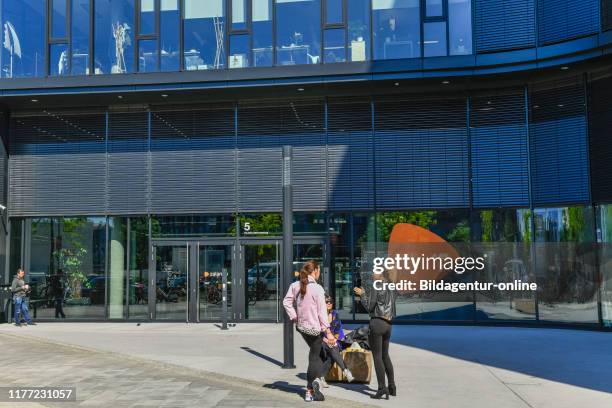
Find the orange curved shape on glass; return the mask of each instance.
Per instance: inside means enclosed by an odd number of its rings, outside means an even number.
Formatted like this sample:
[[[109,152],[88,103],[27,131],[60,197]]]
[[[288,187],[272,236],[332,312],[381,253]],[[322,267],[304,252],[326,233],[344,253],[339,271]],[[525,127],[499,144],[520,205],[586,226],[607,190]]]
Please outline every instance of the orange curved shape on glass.
[[[455,248],[440,236],[424,228],[413,224],[399,223],[394,226],[389,238],[388,247],[388,257],[396,258],[398,254],[402,260],[405,256],[415,259],[421,258],[419,266],[415,268],[403,269],[396,269],[390,273],[391,281],[398,282],[402,280],[415,282],[417,289],[421,280],[432,280],[436,281],[441,280],[453,272],[443,268],[441,260],[445,260],[449,258],[456,258],[460,256]]]

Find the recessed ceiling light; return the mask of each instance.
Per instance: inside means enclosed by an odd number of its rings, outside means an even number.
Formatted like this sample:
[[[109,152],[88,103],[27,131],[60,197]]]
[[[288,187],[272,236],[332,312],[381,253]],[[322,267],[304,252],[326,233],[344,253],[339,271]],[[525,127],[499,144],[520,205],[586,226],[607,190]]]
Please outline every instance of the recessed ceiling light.
[[[450,81],[446,80],[445,80],[441,82],[443,83],[442,84],[446,85],[450,84]]]
[[[162,94],[161,96],[162,98],[166,98],[169,96],[166,94]]]
[[[567,66],[563,66],[562,65],[561,70],[567,70],[570,68]]]
[[[297,90],[300,92],[302,92],[306,89],[302,88],[299,88]]]
[[[39,101],[36,99],[31,99],[31,102],[36,103]]]

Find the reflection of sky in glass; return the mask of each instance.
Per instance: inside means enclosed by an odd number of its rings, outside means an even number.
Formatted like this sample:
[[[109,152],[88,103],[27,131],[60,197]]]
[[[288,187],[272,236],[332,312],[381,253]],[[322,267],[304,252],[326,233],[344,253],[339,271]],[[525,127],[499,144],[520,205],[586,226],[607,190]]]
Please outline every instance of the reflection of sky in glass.
[[[449,45],[450,55],[466,55],[472,53],[472,33],[471,18],[472,20],[471,4],[470,0],[448,0],[449,14]]]
[[[180,62],[179,32],[180,22],[180,14],[178,6],[178,0],[162,0],[161,5],[161,14],[160,18],[161,30],[160,36],[161,44],[161,71],[178,71]]]
[[[150,40],[139,40],[139,72],[153,72],[157,71],[158,59],[157,40],[152,39]]]
[[[2,35],[3,46],[0,57],[0,64],[2,68],[2,77],[22,77],[43,76],[45,72],[45,0],[21,0],[17,1],[2,1],[2,18],[3,32],[6,31],[8,35]]]
[[[426,57],[445,56],[447,52],[446,41],[446,22],[433,22],[424,24],[424,56]]]
[[[135,9],[133,0],[97,0],[95,4],[95,74],[101,74],[134,72],[134,67],[133,49],[134,43],[134,29],[133,25]]]
[[[88,67],[90,55],[89,50],[89,43],[90,11],[89,0],[73,0],[72,7],[72,74],[80,75],[89,73]]]
[[[140,0],[140,34],[146,35],[147,34],[153,34],[156,32],[155,23],[155,0]]]
[[[224,19],[225,13],[223,0],[211,0],[204,2],[200,0],[185,0],[184,43],[185,70],[194,70],[217,69],[225,67],[225,23]]]
[[[272,0],[252,0],[252,34],[253,46],[253,65],[258,67],[267,66],[272,66],[273,62],[273,53],[272,34],[273,30],[272,21]]]
[[[378,60],[420,57],[422,43],[425,57],[445,55],[467,55],[472,53],[471,0],[428,0],[422,3],[427,16],[447,16],[447,22],[421,22],[421,0],[331,0],[324,2],[319,0],[239,0],[184,0],[184,70],[220,69],[228,67],[228,57],[240,53],[248,57],[232,66],[272,66],[274,59],[273,31],[276,30],[276,65],[314,64],[324,62],[365,61],[373,57]],[[151,71],[151,63],[140,61],[148,52],[138,50],[138,59],[134,58],[136,29],[134,16],[136,1],[140,6],[140,34],[156,34],[156,6],[160,7],[158,66],[164,71],[178,71],[180,67],[181,0],[109,0],[97,0],[95,14],[95,53],[93,65],[97,74],[133,72],[139,67]],[[43,76],[48,65],[51,76],[59,73],[60,54],[54,55],[49,47],[49,64],[45,63],[46,0],[0,1],[3,28],[7,32],[0,55],[1,77]],[[71,27],[68,33],[66,10],[67,0],[52,0],[49,7],[51,36],[56,39],[71,37],[68,62],[72,74],[81,75],[88,74],[91,59],[90,40],[90,0],[71,0]],[[230,44],[231,52],[225,49],[228,44],[225,6],[232,4],[232,30],[249,30],[248,38],[236,37]],[[321,15],[322,11],[328,24],[345,23],[347,28],[338,31],[327,29],[325,39],[321,38]],[[272,7],[276,7],[276,22],[272,21]],[[346,8],[346,20],[343,15],[343,3]],[[426,38],[421,39],[421,25]],[[342,42],[349,48],[340,50]],[[245,46],[253,48],[245,52]]]
[[[68,67],[68,44],[54,44],[50,46],[50,72],[49,70],[51,76],[61,76],[69,74]]]
[[[321,11],[320,6],[320,0],[277,0],[276,4],[277,56],[277,65],[315,64],[320,62]]]
[[[337,29],[329,29],[325,31],[325,35],[324,58],[324,62],[327,63],[346,62],[345,32],[345,28],[339,28]]]
[[[52,0],[52,17],[51,21],[52,27],[52,37],[58,39],[66,37],[66,0]]]
[[[249,34],[240,34],[238,35],[233,35],[230,39],[230,47],[229,68],[243,68],[249,66]]]
[[[443,15],[443,0],[426,0],[426,16],[429,17],[438,17]]]
[[[415,58],[420,56],[420,11],[419,0],[372,0],[373,13],[374,49],[374,59],[382,59]]]
[[[247,14],[246,5],[246,0],[232,0],[232,30],[241,30],[246,29],[247,25],[246,22]]]
[[[343,21],[342,4],[342,0],[326,0],[326,24],[340,23],[344,22]]]

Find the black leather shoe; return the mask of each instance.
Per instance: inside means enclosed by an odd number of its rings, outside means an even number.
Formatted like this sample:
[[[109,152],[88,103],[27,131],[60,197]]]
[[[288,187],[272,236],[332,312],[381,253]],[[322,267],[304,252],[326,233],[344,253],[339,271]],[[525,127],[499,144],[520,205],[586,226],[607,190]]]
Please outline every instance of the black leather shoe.
[[[389,385],[388,388],[389,392],[391,396],[396,396],[396,386],[394,385]]]
[[[377,393],[369,396],[373,399],[383,399],[389,400],[389,390],[388,388],[384,388],[382,389],[378,389]]]

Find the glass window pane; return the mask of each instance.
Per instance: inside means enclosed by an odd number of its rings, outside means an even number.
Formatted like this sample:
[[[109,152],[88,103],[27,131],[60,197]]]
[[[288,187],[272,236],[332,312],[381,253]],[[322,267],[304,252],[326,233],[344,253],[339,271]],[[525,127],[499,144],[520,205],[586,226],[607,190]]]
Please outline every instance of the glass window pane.
[[[140,0],[140,34],[146,35],[147,34],[156,34],[155,11],[155,0]]]
[[[426,16],[429,17],[438,17],[443,16],[443,0],[426,0]]]
[[[225,41],[225,23],[224,19],[225,13],[223,0],[212,0],[204,2],[200,0],[185,0],[184,41],[185,70],[194,70],[217,69],[224,68],[225,64],[225,51],[224,47]]]
[[[135,9],[134,8],[134,0],[96,0],[95,5],[95,74],[107,74],[126,73],[134,71],[134,61],[133,26]]]
[[[589,206],[575,206],[556,208],[540,208],[534,210],[535,240],[535,269],[538,286],[538,306],[540,321],[595,323],[598,321],[597,304],[597,286],[599,281],[594,252],[593,208]]]
[[[374,59],[382,59],[416,58],[420,56],[420,9],[419,0],[372,0],[373,15],[374,49]]]
[[[273,63],[273,52],[272,35],[273,31],[272,18],[272,0],[252,0],[252,29],[253,51],[253,66],[271,66]]]
[[[324,61],[325,63],[346,62],[346,57],[345,30],[343,27],[338,29],[329,29],[325,31]]]
[[[50,46],[50,67],[49,72],[51,76],[61,76],[69,74],[68,53],[68,44],[54,44]]]
[[[161,71],[178,71],[180,64],[180,49],[179,45],[180,23],[180,13],[178,5],[178,0],[162,0],[161,4],[160,29],[161,53]]]
[[[129,319],[145,319],[149,318],[148,305],[149,257],[149,221],[147,217],[130,218],[130,221],[129,268],[129,278],[128,301],[129,305],[128,316]]]
[[[64,317],[68,319],[105,319],[105,305],[106,221],[104,217],[40,218],[31,220],[30,263],[30,270],[25,273],[32,287],[31,303],[36,304],[38,318]]]
[[[321,41],[320,37],[321,23],[321,17],[320,0],[304,0],[300,1],[292,0],[277,0],[276,5],[277,55],[277,65],[319,64],[320,60],[320,49]],[[296,19],[297,16],[301,17]]]
[[[612,327],[612,205],[601,205],[597,207],[597,212],[598,216],[597,223],[597,235],[600,242],[600,259],[599,263],[602,286],[601,289],[601,299],[603,323],[605,327]]]
[[[424,23],[424,57],[444,56],[447,55],[446,38],[446,22],[437,22],[433,23]]]
[[[247,7],[246,0],[232,0],[232,30],[241,30],[247,28]]]
[[[472,21],[471,0],[448,0],[449,14],[448,18],[449,22],[449,29],[450,55],[463,55],[472,54]]]
[[[89,48],[90,36],[90,0],[73,0],[72,9],[72,64],[71,66],[72,74],[77,75],[89,74],[89,68],[90,52]]]
[[[46,35],[45,0],[22,0],[18,1],[2,1],[3,48],[0,48],[2,76],[7,78],[16,77],[32,77],[45,75],[45,49]]]
[[[139,40],[139,72],[153,72],[157,71],[158,57],[157,40]]]
[[[342,0],[326,0],[326,23],[329,24],[339,23],[343,23],[343,9]]]
[[[249,56],[250,50],[249,39],[249,35],[246,34],[242,35],[233,35],[230,39],[230,49],[229,64],[229,68],[243,68],[249,66]]]
[[[67,7],[66,0],[52,0],[52,13],[51,22],[52,28],[51,33],[51,37],[59,39],[67,37],[66,28],[67,22],[66,15]]]
[[[347,2],[348,36],[348,45],[350,49],[350,61],[364,61],[370,59],[370,0],[351,0]]]
[[[517,279],[527,283],[535,282],[533,271],[531,238],[532,234],[531,221],[531,211],[527,209],[496,209],[492,210],[480,210],[474,213],[472,228],[472,242],[471,247],[477,253],[487,254],[488,261],[484,269],[476,273],[474,279],[483,282],[491,283],[512,282]],[[535,291],[502,291],[492,288],[491,290],[477,291],[476,295],[477,319],[486,321],[490,319],[501,320],[532,320],[536,319],[535,306]]]
[[[111,217],[109,220],[109,267],[108,298],[108,317],[111,319],[123,319],[125,316],[125,304],[126,272],[127,230],[128,219],[121,217]]]

